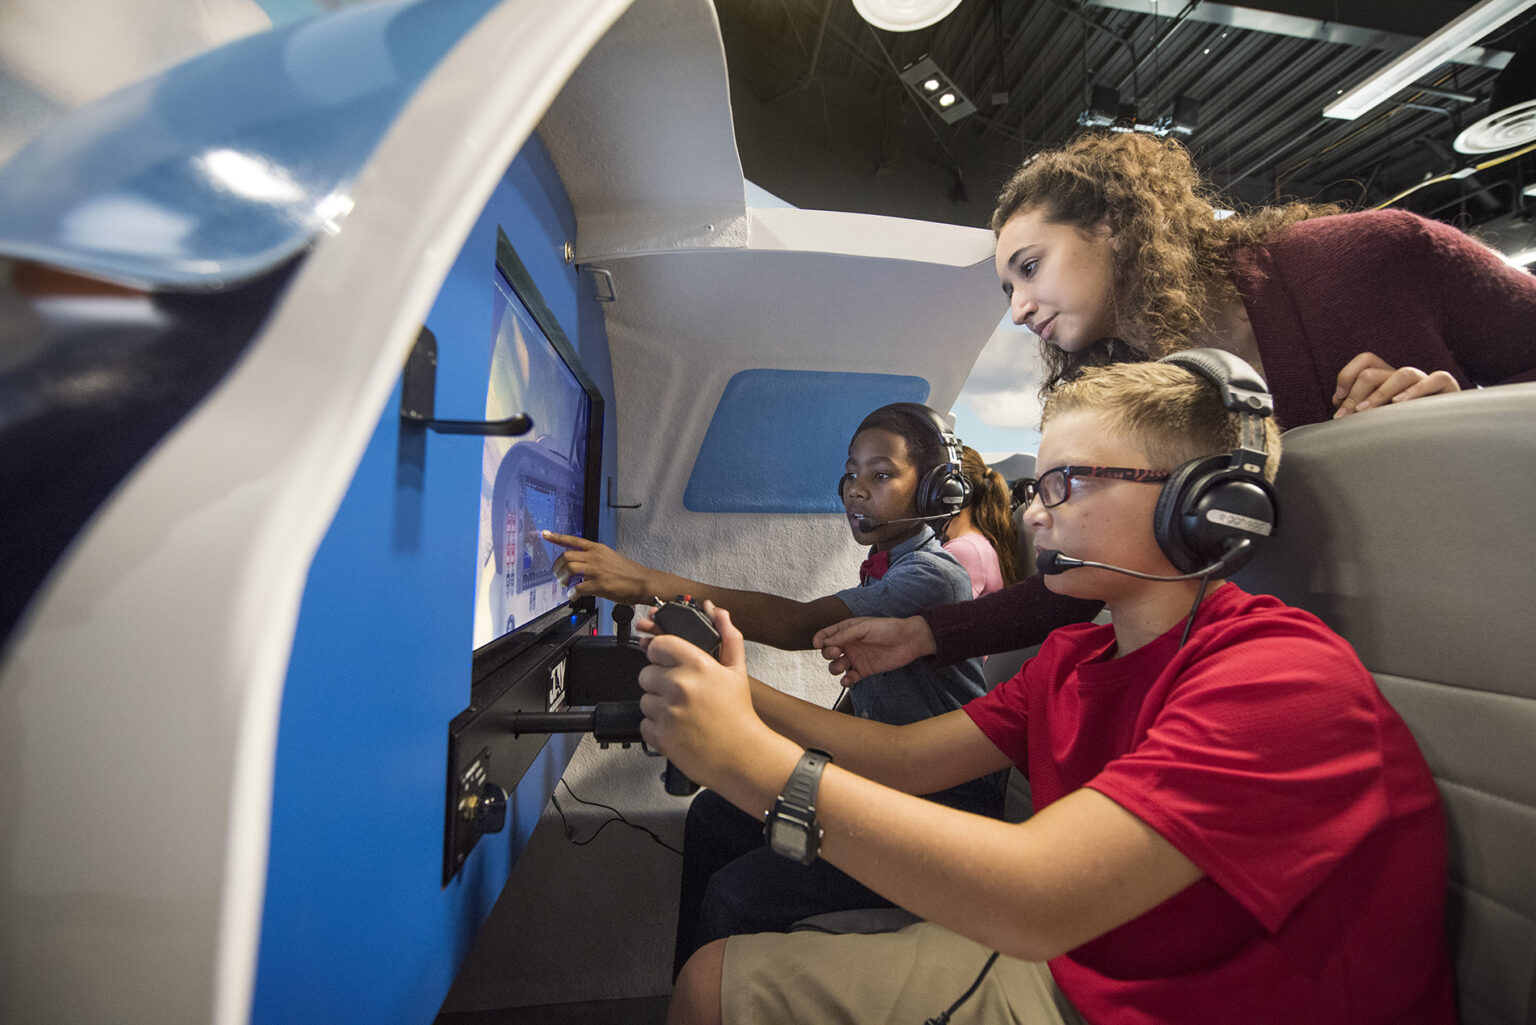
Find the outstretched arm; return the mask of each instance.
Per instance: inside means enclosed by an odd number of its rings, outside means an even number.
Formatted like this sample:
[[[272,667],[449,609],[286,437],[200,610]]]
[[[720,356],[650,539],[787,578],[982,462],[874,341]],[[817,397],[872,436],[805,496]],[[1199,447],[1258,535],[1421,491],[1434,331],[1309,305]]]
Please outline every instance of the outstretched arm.
[[[921,615],[904,618],[855,617],[843,620],[817,632],[812,642],[829,662],[829,673],[840,675],[843,686],[851,686],[866,677],[899,668],[935,651],[933,635]]]
[[[920,612],[933,637],[936,663],[947,665],[966,658],[1028,648],[1042,643],[1052,630],[1066,625],[1091,621],[1103,608],[1102,602],[1080,599],[1052,592],[1045,585],[1043,575],[1037,573],[1014,585],[970,601],[932,607]]]
[[[701,600],[706,599],[735,610],[740,630],[748,639],[788,650],[811,648],[811,639],[818,629],[848,617],[849,609],[835,594],[806,602],[761,592],[724,588],[658,570],[628,559],[604,544],[582,538],[542,531],[543,538],[566,549],[554,563],[554,573],[578,595],[600,597],[627,604],[648,603],[682,594]]]

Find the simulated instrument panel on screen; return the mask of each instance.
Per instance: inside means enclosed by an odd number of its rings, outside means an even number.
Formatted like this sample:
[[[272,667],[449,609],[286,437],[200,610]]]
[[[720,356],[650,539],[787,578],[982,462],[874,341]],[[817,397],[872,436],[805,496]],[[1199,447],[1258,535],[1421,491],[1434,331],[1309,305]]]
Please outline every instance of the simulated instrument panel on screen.
[[[485,413],[487,420],[527,413],[533,421],[532,431],[518,438],[489,438],[485,441],[482,469],[474,647],[480,647],[565,605],[569,597],[552,570],[561,549],[542,540],[540,530],[579,535],[583,528],[588,428],[592,402],[580,382],[503,277],[495,276],[490,382]]]

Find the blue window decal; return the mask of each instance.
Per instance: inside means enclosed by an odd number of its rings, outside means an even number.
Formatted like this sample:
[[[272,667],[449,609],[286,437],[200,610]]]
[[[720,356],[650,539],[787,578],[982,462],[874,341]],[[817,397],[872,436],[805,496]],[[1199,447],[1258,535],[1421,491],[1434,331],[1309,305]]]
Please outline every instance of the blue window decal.
[[[842,512],[836,486],[842,471],[852,433],[870,411],[894,401],[926,402],[930,388],[925,378],[903,375],[781,370],[749,370],[736,373],[727,384],[703,440],[684,495],[684,508],[699,512],[756,512],[807,513]]]

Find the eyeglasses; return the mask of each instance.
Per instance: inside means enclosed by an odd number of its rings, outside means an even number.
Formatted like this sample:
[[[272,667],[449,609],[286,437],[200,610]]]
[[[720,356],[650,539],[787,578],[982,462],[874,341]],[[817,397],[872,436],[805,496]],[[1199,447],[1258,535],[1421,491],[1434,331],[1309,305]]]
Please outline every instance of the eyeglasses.
[[[1038,496],[1045,508],[1055,507],[1067,501],[1071,494],[1070,480],[1074,477],[1087,477],[1111,479],[1142,483],[1163,483],[1170,479],[1170,474],[1147,469],[1074,465],[1066,465],[1053,468],[1036,479],[1023,479],[1014,489],[1026,506]]]

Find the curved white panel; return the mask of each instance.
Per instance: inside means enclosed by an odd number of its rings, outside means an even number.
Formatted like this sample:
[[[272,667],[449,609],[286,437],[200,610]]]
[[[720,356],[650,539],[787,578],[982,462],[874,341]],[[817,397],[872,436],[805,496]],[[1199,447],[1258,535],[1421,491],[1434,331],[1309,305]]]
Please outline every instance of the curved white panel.
[[[87,990],[121,1022],[243,1023],[248,1017],[262,904],[276,725],[292,635],[306,574],[440,282],[494,185],[572,69],[626,6],[626,0],[505,0],[456,45],[406,106],[355,183],[344,229],[315,246],[250,351],[214,394],[140,466],[77,541],[33,606],[0,675],[9,729],[22,737],[0,822],[16,853],[0,891],[13,906],[41,895],[79,915],[35,917],[22,937],[14,920],[0,923],[6,946],[25,944],[48,955],[47,969],[0,996],[6,1020],[44,1020]]]

